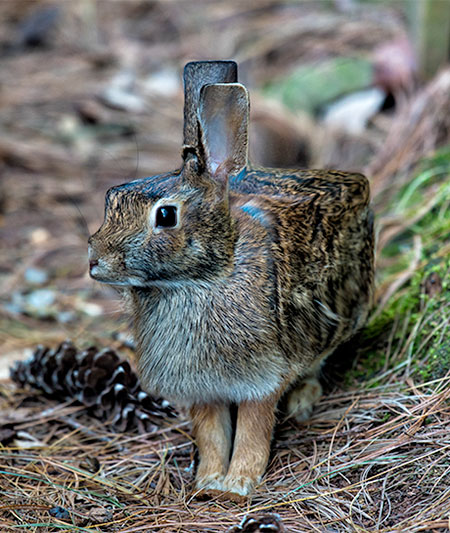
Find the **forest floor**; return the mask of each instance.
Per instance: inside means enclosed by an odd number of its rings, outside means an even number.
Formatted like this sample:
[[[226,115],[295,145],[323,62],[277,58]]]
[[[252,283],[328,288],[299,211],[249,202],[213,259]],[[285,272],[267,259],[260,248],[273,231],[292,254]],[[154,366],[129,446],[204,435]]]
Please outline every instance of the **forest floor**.
[[[237,525],[245,516],[277,512],[287,532],[362,531],[442,532],[450,530],[450,87],[450,69],[444,69],[427,83],[416,83],[406,51],[397,43],[405,37],[404,16],[384,3],[347,12],[339,3],[285,3],[273,0],[259,3],[223,2],[56,2],[0,2],[0,411],[0,531],[181,532],[220,532]],[[305,166],[363,170],[371,181],[377,231],[377,282],[375,307],[359,341],[334,357],[324,375],[327,391],[309,420],[300,425],[290,421],[278,424],[268,471],[251,501],[239,504],[220,499],[200,502],[193,493],[195,448],[184,417],[162,419],[153,432],[118,432],[75,402],[47,398],[41,391],[18,387],[8,378],[12,362],[30,357],[38,344],[54,348],[68,338],[81,350],[93,345],[113,348],[132,362],[128,321],[115,292],[88,279],[86,264],[87,237],[101,225],[105,191],[113,185],[176,168],[180,162],[183,104],[181,69],[189,59],[231,58],[238,60],[241,80],[249,87],[252,105],[252,161],[270,166]],[[396,106],[373,115],[358,133],[325,124],[324,111],[336,98],[375,85],[375,66],[385,45],[399,53],[406,72],[402,78],[377,83],[393,93]],[[338,81],[342,57],[358,71],[356,86],[315,98],[300,91],[314,83],[327,85],[318,72],[333,70],[331,79]],[[233,531],[255,531],[249,524]]]

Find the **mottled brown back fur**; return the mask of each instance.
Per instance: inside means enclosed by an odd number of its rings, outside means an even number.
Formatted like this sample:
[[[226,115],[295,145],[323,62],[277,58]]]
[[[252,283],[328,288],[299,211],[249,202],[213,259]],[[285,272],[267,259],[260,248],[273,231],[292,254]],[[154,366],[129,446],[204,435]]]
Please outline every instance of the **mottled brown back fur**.
[[[283,344],[287,353],[318,354],[331,351],[339,344],[354,334],[364,323],[371,300],[373,281],[373,228],[372,215],[369,209],[369,184],[364,175],[325,170],[285,171],[252,170],[231,181],[231,193],[237,192],[235,203],[250,206],[246,210],[264,225],[270,227],[275,283],[278,289],[276,307],[281,328],[289,332],[309,332],[301,336],[300,342],[286,340]]]

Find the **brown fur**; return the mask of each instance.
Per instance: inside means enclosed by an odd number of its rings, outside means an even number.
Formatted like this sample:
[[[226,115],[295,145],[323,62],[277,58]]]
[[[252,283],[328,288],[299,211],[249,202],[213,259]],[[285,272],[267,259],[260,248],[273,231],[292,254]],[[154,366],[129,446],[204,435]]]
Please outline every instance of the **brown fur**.
[[[251,493],[254,487],[260,480],[265,470],[269,456],[272,431],[275,420],[275,410],[282,388],[277,393],[260,401],[245,401],[239,404],[233,453],[230,465],[221,488],[232,495],[245,496]]]
[[[199,404],[191,407],[190,412],[192,423],[192,429],[194,434],[201,459],[197,472],[197,485],[200,489],[205,488],[211,489],[216,482],[218,489],[226,474],[228,469],[232,441],[231,443],[232,431],[229,407],[225,404]]]
[[[184,147],[184,167],[172,173],[139,180],[112,189],[107,193],[104,225],[90,239],[91,274],[95,279],[123,287],[132,311],[141,379],[149,391],[189,407],[200,455],[196,487],[203,491],[222,491],[239,496],[249,495],[266,467],[277,401],[287,391],[292,391],[288,404],[289,414],[301,419],[310,412],[321,391],[317,378],[321,363],[338,345],[351,337],[365,322],[371,302],[373,279],[373,232],[368,183],[363,175],[326,170],[281,171],[251,168],[247,163],[248,96],[242,84],[216,82],[201,89],[198,79],[186,102],[185,116],[192,123],[193,107],[198,110],[197,141]],[[155,215],[161,205],[177,206],[177,224],[168,229],[155,226]],[[232,444],[229,405],[238,404],[236,435]],[[201,63],[193,70],[201,76]]]

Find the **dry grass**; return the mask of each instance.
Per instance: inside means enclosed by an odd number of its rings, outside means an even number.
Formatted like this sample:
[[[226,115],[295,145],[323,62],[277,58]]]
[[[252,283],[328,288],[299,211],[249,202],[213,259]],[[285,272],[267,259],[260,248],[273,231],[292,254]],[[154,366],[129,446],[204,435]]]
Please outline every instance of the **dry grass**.
[[[186,423],[175,422],[149,435],[117,434],[83,414],[80,408],[46,402],[46,409],[42,413],[42,403],[24,393],[8,391],[8,398],[2,402],[19,421],[15,443],[2,449],[2,466],[0,476],[2,499],[0,510],[2,531],[53,531],[64,528],[82,531],[224,531],[249,512],[276,511],[289,531],[445,531],[449,524],[450,488],[446,482],[450,471],[450,375],[431,383],[399,388],[398,384],[333,393],[322,400],[313,417],[307,424],[299,427],[286,423],[278,427],[270,466],[263,483],[250,503],[243,505],[217,500],[200,502],[192,492],[194,451]],[[63,520],[51,518],[48,511],[57,506],[67,509],[70,515]]]
[[[46,399],[38,393],[16,389],[8,379],[0,380],[0,531],[46,532],[62,530],[101,532],[221,532],[238,523],[247,513],[277,512],[289,532],[403,531],[443,532],[450,530],[450,347],[448,175],[450,157],[434,151],[450,143],[448,71],[405,103],[398,113],[386,116],[367,133],[373,151],[380,146],[368,167],[372,180],[379,226],[378,304],[359,349],[359,357],[343,381],[334,376],[329,381],[330,392],[321,400],[311,420],[300,426],[286,421],[277,428],[269,470],[252,500],[240,505],[224,500],[198,501],[192,491],[196,451],[184,419],[168,421],[154,434],[119,434],[87,414],[81,406]],[[63,13],[48,46],[32,52],[21,44],[16,20],[45,1],[31,2],[0,3],[0,39],[7,53],[1,59],[2,111],[0,122],[0,234],[0,375],[15,357],[39,343],[54,346],[68,336],[81,347],[94,343],[100,346],[110,345],[132,358],[119,334],[129,330],[114,293],[88,281],[85,270],[86,237],[101,221],[105,188],[120,182],[172,168],[177,164],[181,139],[182,96],[179,88],[166,96],[148,91],[148,74],[163,71],[177,72],[188,59],[237,56],[245,81],[256,95],[260,86],[301,64],[337,55],[370,54],[374,46],[403,32],[401,18],[380,3],[353,16],[305,3],[264,2],[259,4],[219,1],[199,2],[102,2],[58,3]],[[141,111],[113,109],[101,102],[105,92],[123,72],[131,73],[130,91],[145,103]],[[49,276],[43,287],[52,290],[56,301],[41,315],[21,301],[38,288],[25,278],[29,267],[43,269]],[[295,117],[279,118],[279,130],[295,132]],[[258,96],[255,115],[264,115],[264,104],[258,109]],[[428,157],[428,168],[418,161]]]

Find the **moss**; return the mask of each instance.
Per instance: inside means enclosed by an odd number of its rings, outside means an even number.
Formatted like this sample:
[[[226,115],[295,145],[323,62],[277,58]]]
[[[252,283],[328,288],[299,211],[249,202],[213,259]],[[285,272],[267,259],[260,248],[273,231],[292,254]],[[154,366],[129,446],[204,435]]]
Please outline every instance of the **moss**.
[[[408,221],[413,218],[417,221],[401,233],[382,251],[382,258],[387,259],[388,266],[377,273],[380,280],[395,279],[397,273],[409,269],[414,251],[414,240],[419,235],[421,243],[420,263],[410,280],[391,297],[381,313],[375,313],[363,332],[359,356],[352,370],[348,373],[347,381],[367,381],[369,386],[378,385],[387,377],[411,376],[416,381],[426,382],[441,378],[450,371],[450,171],[450,149],[447,147],[421,163],[419,170],[409,184],[404,187],[387,210],[389,214],[393,212]],[[424,202],[429,207],[424,211]]]

